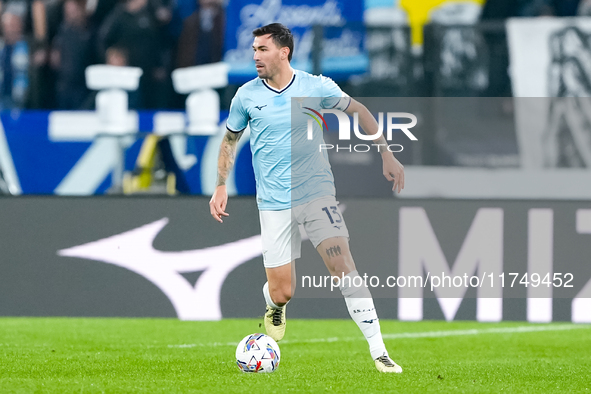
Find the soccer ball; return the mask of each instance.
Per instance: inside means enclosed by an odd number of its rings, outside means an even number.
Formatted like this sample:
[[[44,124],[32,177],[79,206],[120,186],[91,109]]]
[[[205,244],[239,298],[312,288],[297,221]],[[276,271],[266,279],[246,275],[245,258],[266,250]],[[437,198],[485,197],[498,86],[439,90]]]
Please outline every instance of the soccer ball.
[[[236,351],[236,361],[239,368],[242,372],[263,373],[270,373],[276,370],[280,361],[280,349],[276,342],[270,337],[264,334],[258,333],[254,333],[246,336],[238,345]]]

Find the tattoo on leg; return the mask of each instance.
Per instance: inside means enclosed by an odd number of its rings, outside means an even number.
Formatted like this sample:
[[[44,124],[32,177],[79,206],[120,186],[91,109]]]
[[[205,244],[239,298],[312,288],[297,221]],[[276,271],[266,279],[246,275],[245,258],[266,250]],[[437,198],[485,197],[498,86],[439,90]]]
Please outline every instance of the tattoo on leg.
[[[333,246],[325,250],[328,257],[335,257],[342,254],[341,249],[339,245],[335,246]]]

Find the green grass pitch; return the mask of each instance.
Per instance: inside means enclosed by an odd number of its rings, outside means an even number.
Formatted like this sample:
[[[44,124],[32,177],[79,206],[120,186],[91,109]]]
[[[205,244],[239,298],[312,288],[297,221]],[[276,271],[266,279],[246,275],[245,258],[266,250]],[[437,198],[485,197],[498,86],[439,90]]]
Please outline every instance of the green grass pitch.
[[[278,370],[271,374],[246,374],[239,371],[234,360],[235,344],[247,334],[261,331],[258,319],[230,319],[217,322],[190,322],[171,319],[0,318],[0,393],[189,393],[193,392],[218,393],[353,392],[359,393],[486,392],[516,392],[546,393],[553,392],[591,392],[591,326],[560,323],[541,325],[513,322],[494,324],[471,322],[416,322],[380,321],[386,344],[393,359],[405,368],[402,374],[380,374],[375,369],[362,336],[353,322],[348,320],[288,320],[286,339],[280,343],[282,357]]]

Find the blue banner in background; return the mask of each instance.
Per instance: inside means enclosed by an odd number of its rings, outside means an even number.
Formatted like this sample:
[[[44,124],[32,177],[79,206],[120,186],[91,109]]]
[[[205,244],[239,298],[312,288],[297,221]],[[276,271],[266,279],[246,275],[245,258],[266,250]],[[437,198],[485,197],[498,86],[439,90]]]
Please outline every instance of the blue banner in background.
[[[61,138],[57,140],[51,138],[49,131],[50,111],[25,111],[17,112],[3,111],[0,115],[1,125],[12,160],[14,169],[23,194],[61,194],[90,195],[103,194],[111,187],[113,167],[107,158],[113,154],[110,144],[104,144],[107,137],[85,140]],[[183,171],[191,194],[209,194],[215,186],[215,175],[217,171],[217,154],[220,142],[219,136],[177,136],[186,139],[186,148],[181,154],[185,156],[193,156],[194,160]],[[244,143],[236,159],[235,172],[235,190],[238,195],[255,195],[255,183],[249,143]],[[131,137],[126,144],[125,169],[130,172],[135,168],[138,155],[144,139]],[[142,111],[138,113],[139,129],[143,132],[152,132],[154,111]],[[68,180],[74,172],[85,179],[84,186],[69,187]],[[228,113],[223,111],[220,116],[224,125]]]
[[[323,74],[338,80],[344,80],[350,75],[366,73],[368,66],[368,59],[364,49],[364,32],[362,23],[364,8],[363,1],[336,0],[231,0],[227,7],[226,39],[224,60],[231,65],[229,79],[231,84],[241,84],[257,76],[254,64],[252,46],[253,39],[252,32],[255,28],[276,22],[282,23],[292,30],[294,37],[294,52],[291,64],[294,68],[310,72],[312,71],[312,61],[311,56],[314,38],[313,25],[325,25],[321,67]]]

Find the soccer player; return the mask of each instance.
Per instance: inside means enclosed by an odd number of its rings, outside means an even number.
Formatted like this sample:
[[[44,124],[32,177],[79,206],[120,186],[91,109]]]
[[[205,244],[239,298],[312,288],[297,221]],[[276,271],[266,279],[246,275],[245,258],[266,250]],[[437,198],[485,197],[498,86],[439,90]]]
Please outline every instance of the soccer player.
[[[308,144],[309,151],[303,151],[299,145],[292,152],[292,136],[306,134],[306,129],[291,129],[291,98],[320,97],[317,109],[338,109],[350,115],[358,113],[360,126],[368,134],[376,134],[379,126],[367,108],[344,93],[331,79],[292,69],[290,63],[293,52],[293,36],[288,28],[277,22],[254,30],[254,58],[258,77],[244,84],[237,92],[231,104],[226,133],[221,144],[218,166],[217,186],[210,202],[211,215],[220,223],[229,215],[226,211],[228,197],[225,183],[234,164],[238,142],[245,128],[250,124],[250,139],[257,190],[257,201],[260,217],[264,264],[268,281],[262,289],[267,305],[264,321],[267,334],[277,341],[283,338],[286,325],[285,309],[295,290],[295,259],[300,258],[301,238],[297,225],[302,224],[332,276],[342,278],[340,289],[344,297],[350,315],[357,324],[368,342],[371,355],[378,371],[400,373],[403,369],[390,358],[384,344],[373,300],[367,286],[355,286],[352,279],[359,276],[349,249],[349,234],[335,198],[334,181],[326,153],[319,153],[319,145]],[[388,181],[393,181],[393,190],[401,191],[404,186],[404,168],[388,149],[385,138],[381,135],[373,143],[378,144],[383,163],[383,173]],[[299,170],[297,182],[292,180],[293,167]]]

